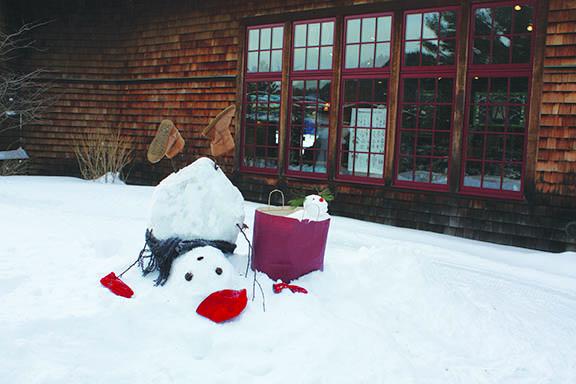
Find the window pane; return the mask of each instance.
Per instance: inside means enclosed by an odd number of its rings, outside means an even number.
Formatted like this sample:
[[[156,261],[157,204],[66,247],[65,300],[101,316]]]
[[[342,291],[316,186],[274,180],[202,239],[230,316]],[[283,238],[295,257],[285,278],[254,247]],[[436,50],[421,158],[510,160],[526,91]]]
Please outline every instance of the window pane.
[[[415,150],[415,132],[406,131],[401,133],[400,146],[400,154],[403,155],[413,155],[413,154]]]
[[[504,167],[504,178],[502,186],[502,190],[520,191],[521,187],[522,168],[520,164],[509,164]]]
[[[389,65],[390,59],[390,44],[388,43],[378,43],[376,46],[376,50],[375,67],[380,68],[384,67]]]
[[[512,17],[512,7],[500,7],[495,9],[494,30],[496,34],[507,34],[511,33]]]
[[[306,53],[306,49],[304,48],[298,48],[294,49],[294,59],[293,70],[304,70],[305,68],[305,64],[306,56],[305,58]]]
[[[301,47],[306,46],[306,24],[300,24],[295,26],[295,30],[294,45],[296,47]]]
[[[530,59],[530,45],[531,41],[529,36],[515,36],[513,39],[512,63],[529,63]]]
[[[440,102],[451,102],[452,100],[453,86],[453,79],[451,78],[445,78],[443,77],[438,80],[438,94],[437,101]]]
[[[270,51],[260,51],[258,72],[269,72],[270,70]]]
[[[439,23],[440,23],[439,16],[439,12],[432,12],[430,13],[424,13],[423,18],[423,39],[427,39],[434,38],[438,37]]]
[[[423,40],[422,43],[422,65],[437,65],[438,45],[438,40]]]
[[[360,40],[360,19],[354,19],[352,20],[348,20],[347,23],[347,33],[346,42],[349,43],[358,43]]]
[[[418,87],[418,79],[405,79],[404,81],[403,96],[403,100],[406,101],[417,101]]]
[[[329,47],[322,47],[320,51],[320,69],[328,69],[332,68],[332,48],[331,46]]]
[[[414,182],[429,183],[431,179],[430,171],[431,161],[429,158],[422,158],[416,157],[415,162],[415,169]]]
[[[376,39],[375,32],[376,34],[376,19],[374,18],[363,18],[362,21],[362,30],[361,41],[364,42],[374,42]]]
[[[481,38],[474,39],[473,56],[473,64],[488,64],[490,61],[490,40]]]
[[[270,70],[273,71],[281,71],[282,69],[282,51],[280,50],[273,50],[271,54],[271,66]]]
[[[414,170],[413,157],[408,156],[406,157],[401,157],[399,162],[397,179],[401,181],[414,181]]]
[[[432,159],[432,177],[431,182],[434,184],[447,184],[448,178],[448,159]]]
[[[449,156],[450,142],[450,132],[436,132],[434,136],[434,146],[433,148],[434,156],[440,156],[447,157]]]
[[[488,189],[500,189],[501,185],[501,177],[502,171],[500,163],[484,163],[484,173],[482,183],[482,187]]]
[[[420,41],[413,42],[405,42],[405,66],[416,66],[420,65]]]
[[[442,37],[456,37],[457,19],[457,13],[454,11],[442,11],[441,16],[440,33]]]
[[[306,70],[316,70],[318,69],[319,61],[319,48],[307,48]]]
[[[492,30],[492,10],[489,8],[480,8],[475,10],[475,32],[474,30],[475,35],[489,35]]]
[[[258,50],[259,46],[259,30],[257,29],[253,29],[249,31],[249,40],[248,49],[251,50]]]
[[[332,45],[333,43],[334,27],[334,23],[332,22],[326,22],[322,23],[322,42],[321,40],[322,45]]]
[[[257,72],[258,70],[258,51],[254,51],[256,52],[249,52],[248,55],[247,71],[250,72]]]
[[[346,61],[345,65],[347,69],[349,69],[358,68],[359,64],[359,45],[347,45],[346,50]]]
[[[360,67],[363,68],[370,68],[374,66],[374,51],[375,45],[373,44],[362,44],[361,46],[360,59]]]
[[[283,46],[283,27],[274,27],[273,30],[272,48],[277,49],[282,48]]]
[[[312,24],[308,24],[308,38],[307,45],[310,46],[317,46],[319,45],[320,33],[320,24],[318,23],[310,23]]]
[[[271,29],[269,28],[262,28],[260,34],[261,32],[260,41],[260,49],[270,49],[271,45]]]
[[[452,65],[455,63],[454,59],[455,55],[456,41],[454,40],[441,40],[439,43],[439,48],[438,65]]]
[[[386,16],[382,17],[378,17],[377,24],[377,41],[381,42],[384,41],[390,41],[391,39],[391,17],[389,16]]]
[[[522,33],[531,32],[533,24],[532,15],[532,8],[529,6],[522,6],[520,10],[514,12],[514,33]]]
[[[522,162],[523,158],[524,148],[524,139],[523,135],[508,135],[506,142],[506,151],[505,160],[517,162]]]
[[[510,62],[510,51],[511,41],[509,37],[503,36],[497,36],[493,42],[493,51],[492,62],[495,64],[506,64]]]
[[[410,14],[406,16],[406,28],[405,39],[410,40],[415,40],[421,38],[422,18],[422,14]]]

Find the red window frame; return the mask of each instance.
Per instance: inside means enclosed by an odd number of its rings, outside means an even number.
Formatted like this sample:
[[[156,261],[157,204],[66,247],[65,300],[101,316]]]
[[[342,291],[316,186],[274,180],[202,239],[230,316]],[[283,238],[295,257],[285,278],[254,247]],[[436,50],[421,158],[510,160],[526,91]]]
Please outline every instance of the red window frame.
[[[451,152],[454,126],[455,93],[457,53],[460,44],[458,40],[461,32],[458,28],[460,24],[460,7],[451,6],[449,7],[410,10],[403,13],[403,33],[401,45],[402,49],[402,54],[400,70],[400,85],[398,101],[398,115],[396,127],[397,131],[395,146],[393,185],[412,189],[438,191],[448,191],[450,183],[450,173],[452,158]],[[403,105],[408,104],[415,104],[418,108],[426,103],[420,101],[404,102],[404,83],[406,79],[422,79],[426,78],[439,79],[444,78],[452,78],[453,82],[451,102],[444,103],[436,101],[438,93],[437,79],[435,82],[435,101],[430,105],[438,106],[449,105],[451,109],[448,154],[447,156],[435,156],[434,151],[434,145],[436,134],[445,132],[436,130],[438,119],[434,118],[432,129],[425,129],[421,130],[432,133],[432,143],[429,155],[417,155],[418,136],[414,141],[412,153],[413,180],[403,180],[399,178],[400,162],[402,157],[401,148],[402,132],[413,131],[417,134],[421,131],[418,124],[413,130],[402,127]],[[410,66],[405,64],[406,51],[405,47],[406,41],[420,41],[420,47],[423,41],[428,40],[423,38],[424,22],[424,14],[435,12],[441,13],[445,11],[453,11],[456,15],[454,37],[444,38],[440,36],[440,22],[437,30],[438,36],[429,40],[438,40],[449,39],[455,41],[454,50],[454,64],[439,64],[438,58],[435,65],[426,65]],[[413,39],[406,39],[408,15],[421,14],[422,18],[419,40]],[[446,183],[432,183],[432,161],[444,159],[447,160]],[[429,163],[429,182],[415,181],[417,158],[428,159]],[[420,60],[422,64],[422,51],[420,50]],[[436,117],[437,109],[433,108]]]
[[[339,181],[345,181],[361,183],[382,185],[384,181],[384,174],[386,154],[386,137],[389,129],[388,122],[390,79],[392,56],[392,45],[395,38],[394,33],[394,15],[391,11],[378,13],[364,14],[344,17],[344,23],[341,56],[341,83],[340,102],[337,127],[338,141],[337,158],[335,179]],[[371,113],[371,119],[370,126],[361,128],[370,130],[370,139],[367,151],[357,151],[355,144],[352,150],[344,151],[342,148],[343,132],[345,128],[351,129],[357,132],[358,126],[352,127],[345,127],[343,120],[345,104],[347,102],[345,88],[347,80],[370,80],[374,81],[383,80],[387,82],[385,98],[384,102],[375,102],[375,84],[372,84],[372,100],[354,100],[354,103],[371,104],[385,104],[387,113],[386,120],[384,128],[375,128],[372,121],[373,111]],[[385,43],[390,44],[388,65],[381,67],[360,67],[361,51],[361,46],[368,43],[362,42],[362,32],[363,20],[369,18],[375,18],[376,22],[373,59],[376,60],[376,48],[378,44]],[[377,41],[378,25],[377,21],[379,17],[390,17],[390,40]],[[355,43],[347,43],[348,21],[360,19],[359,41]],[[347,50],[350,45],[358,45],[358,68],[346,68],[346,58]],[[383,131],[384,140],[382,152],[372,152],[372,135],[374,130]],[[358,154],[367,155],[367,175],[356,175],[355,161]],[[382,175],[376,177],[370,175],[372,156],[381,156],[383,160]],[[343,156],[349,156],[351,153],[353,157],[353,165],[351,174],[342,173]]]
[[[297,21],[292,24],[292,46],[290,47],[292,54],[292,60],[289,73],[289,91],[288,110],[289,116],[287,130],[285,169],[286,175],[315,179],[327,179],[329,172],[329,159],[331,155],[328,146],[325,150],[325,170],[322,172],[311,171],[311,172],[303,170],[304,165],[302,161],[304,148],[302,138],[299,146],[292,146],[291,137],[294,126],[292,116],[292,112],[294,103],[293,92],[293,85],[295,81],[305,81],[309,80],[316,81],[330,81],[330,86],[329,95],[331,95],[333,86],[332,81],[334,66],[334,58],[333,54],[334,50],[336,18],[323,18],[319,19]],[[330,46],[328,45],[322,45],[322,22],[333,22],[332,34],[332,60],[330,69],[294,70],[295,49],[306,48],[304,68],[306,67],[308,47],[319,48],[318,59],[318,68],[320,68],[321,56],[320,48]],[[296,29],[298,25],[306,25],[320,23],[319,45],[308,45],[308,31],[305,45],[301,47],[295,47],[295,39]],[[292,152],[300,151],[300,159],[299,170],[291,169],[290,158]],[[315,102],[304,101],[303,104],[308,105],[316,104],[317,108],[320,105],[318,97]],[[327,127],[328,135],[327,139],[321,138],[328,143],[330,139],[330,121]],[[314,126],[315,142],[318,138],[318,126]],[[331,100],[327,100],[327,107],[330,108]],[[312,151],[312,156],[316,155],[319,151]],[[302,130],[305,123],[303,118],[302,123]]]
[[[462,161],[460,180],[460,191],[464,194],[513,199],[522,199],[524,194],[527,153],[529,108],[531,99],[532,73],[534,54],[536,27],[534,21],[536,17],[535,1],[528,0],[526,1],[510,1],[474,4],[471,9],[470,33],[469,44],[470,48],[466,95]],[[482,152],[484,156],[479,160],[468,157],[468,139],[471,134],[470,117],[472,106],[471,96],[472,92],[472,82],[478,78],[516,78],[523,77],[528,78],[526,102],[522,105],[525,109],[525,128],[523,134],[523,149],[521,165],[520,186],[518,191],[503,189],[505,176],[504,171],[506,165],[513,165],[521,162],[506,160],[506,144],[511,136],[520,136],[519,134],[508,132],[508,124],[505,132],[495,132],[481,131],[484,135]],[[473,52],[475,33],[475,14],[477,8],[492,8],[512,6],[528,6],[532,7],[532,25],[530,47],[530,55],[528,63],[488,64],[474,64]],[[486,160],[487,135],[496,133],[503,137],[504,147],[502,154],[502,160]],[[500,188],[487,188],[482,185],[485,175],[485,168],[487,164],[496,164],[501,167],[500,176]],[[465,186],[465,178],[468,161],[481,162],[480,187]],[[506,107],[517,105],[509,102],[502,102],[494,103],[489,102],[482,104],[488,106],[498,105]],[[507,100],[510,100],[510,84],[507,84]],[[514,32],[514,18],[513,16],[510,29]],[[503,36],[515,35],[511,33]]]
[[[260,46],[261,34],[259,36],[259,45],[258,50],[248,50],[250,31],[271,28],[270,48],[263,51],[281,50],[281,62],[283,62],[284,50],[284,39],[282,38],[282,47],[278,49],[274,49],[272,43],[273,39],[272,35],[275,27],[282,27],[282,36],[285,34],[284,24],[280,23],[270,24],[251,26],[247,27],[245,36],[246,46],[244,54],[244,62],[246,63],[244,71],[243,97],[241,141],[240,159],[241,157],[240,167],[241,171],[259,173],[272,174],[276,174],[278,171],[279,154],[279,119],[276,124],[276,128],[278,132],[278,142],[276,145],[276,167],[262,167],[246,165],[246,156],[247,148],[253,148],[256,154],[257,148],[262,148],[265,152],[264,160],[268,159],[269,149],[274,147],[267,144],[261,145],[257,144],[257,132],[256,127],[252,144],[246,144],[247,132],[247,112],[249,103],[248,96],[248,90],[249,84],[263,82],[279,82],[282,86],[282,68],[278,71],[258,72],[248,72],[248,54],[251,52],[261,52]],[[270,104],[269,97],[266,103],[262,103],[256,102],[257,105],[266,104],[266,114],[269,120]],[[265,136],[267,142],[269,135],[269,128],[274,124],[270,124],[268,119],[266,124],[267,130]],[[278,112],[279,111],[284,100],[279,100]]]

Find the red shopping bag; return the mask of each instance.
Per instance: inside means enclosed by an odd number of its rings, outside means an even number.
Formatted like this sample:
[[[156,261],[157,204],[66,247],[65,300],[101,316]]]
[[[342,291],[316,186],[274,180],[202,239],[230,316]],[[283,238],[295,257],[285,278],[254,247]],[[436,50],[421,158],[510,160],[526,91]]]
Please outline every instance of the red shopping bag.
[[[270,205],[256,209],[253,230],[253,269],[266,273],[271,279],[289,282],[303,275],[316,270],[323,270],[325,250],[330,223],[330,219],[319,221],[300,220],[288,216],[296,212],[302,208],[274,207]]]

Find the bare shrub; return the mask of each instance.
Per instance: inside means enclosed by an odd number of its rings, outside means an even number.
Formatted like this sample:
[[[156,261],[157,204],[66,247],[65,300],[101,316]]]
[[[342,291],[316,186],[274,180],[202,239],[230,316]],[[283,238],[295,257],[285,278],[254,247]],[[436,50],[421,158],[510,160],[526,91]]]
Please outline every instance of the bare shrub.
[[[121,174],[132,159],[133,155],[132,140],[128,137],[121,135],[120,130],[116,131],[109,128],[103,128],[90,133],[85,134],[81,138],[76,140],[75,147],[75,153],[80,169],[81,174],[84,179],[91,180],[95,180],[104,176],[105,177],[103,181],[113,183]]]
[[[28,160],[14,159],[16,160],[0,160],[0,176],[4,176],[23,175],[28,174]]]

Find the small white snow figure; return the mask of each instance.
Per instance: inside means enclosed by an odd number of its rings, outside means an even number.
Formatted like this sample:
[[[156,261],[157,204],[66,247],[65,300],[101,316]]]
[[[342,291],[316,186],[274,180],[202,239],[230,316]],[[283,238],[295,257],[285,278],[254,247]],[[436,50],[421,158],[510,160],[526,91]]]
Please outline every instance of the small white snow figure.
[[[307,195],[302,206],[304,211],[303,216],[303,220],[320,221],[325,220],[329,218],[328,211],[328,205],[325,199],[318,195]]]

